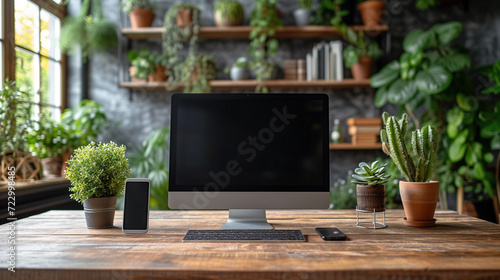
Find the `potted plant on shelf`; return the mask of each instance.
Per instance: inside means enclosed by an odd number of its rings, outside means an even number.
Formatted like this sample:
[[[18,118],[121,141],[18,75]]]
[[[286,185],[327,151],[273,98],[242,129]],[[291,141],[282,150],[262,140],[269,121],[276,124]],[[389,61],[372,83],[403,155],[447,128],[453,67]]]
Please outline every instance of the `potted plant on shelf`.
[[[216,25],[220,27],[235,26],[241,25],[244,19],[244,11],[242,5],[238,1],[232,0],[220,0],[215,4],[214,11],[214,21]]]
[[[240,57],[234,62],[230,68],[228,66],[225,70],[226,73],[229,73],[231,80],[235,81],[244,80],[248,79],[249,75],[249,65],[247,60],[246,57]]]
[[[309,25],[310,18],[311,16],[311,12],[312,0],[298,0],[299,8],[293,12],[294,19],[297,26],[305,26]]]
[[[167,69],[169,66],[169,60],[167,56],[163,54],[159,55],[154,53],[150,53],[147,49],[144,49],[139,52],[133,51],[129,51],[128,56],[132,66],[129,68],[131,76],[131,78],[134,78],[139,81],[148,79],[148,82],[161,82],[166,81],[168,77],[166,73]]]
[[[6,79],[3,85],[0,89],[0,178],[8,182],[9,173],[13,166],[16,170],[15,175],[16,182],[22,182],[39,178],[40,165],[38,160],[27,152],[29,148],[28,139],[28,135],[33,126],[32,115],[32,106],[29,93],[18,89],[14,81],[10,81]]]
[[[352,183],[356,184],[357,204],[357,209],[360,210],[374,212],[378,212],[385,211],[385,185],[390,177],[390,175],[385,175],[386,164],[380,166],[379,161],[375,161],[369,164],[364,162],[361,162],[352,175]]]
[[[184,93],[211,93],[211,88],[209,82],[215,78],[215,73],[216,69],[215,65],[215,61],[211,55],[207,55],[197,54],[197,55],[188,57],[183,64],[182,67],[181,81],[184,87]]]
[[[155,16],[154,11],[153,13],[154,8],[152,4],[149,0],[124,0],[120,5],[124,12],[129,14],[129,16],[132,28],[150,27],[151,26]]]
[[[68,144],[69,134],[65,127],[60,123],[50,119],[42,119],[31,133],[29,134],[28,139],[30,150],[32,154],[41,159],[43,174],[46,177],[59,177],[61,174],[63,160],[62,156]]]
[[[373,0],[363,0],[358,6],[359,11],[360,11],[363,23],[366,26],[373,26],[380,25],[381,21],[382,15],[386,7],[385,1]]]
[[[80,13],[74,17],[66,17],[61,28],[60,45],[62,52],[71,54],[72,52],[81,50],[83,59],[87,60],[94,51],[102,51],[114,46],[117,44],[117,37],[116,26],[105,19],[100,0],[94,0],[92,3],[92,11],[90,16],[89,13],[91,0],[84,0],[81,6]]]
[[[70,197],[80,203],[83,203],[87,226],[89,228],[108,228],[113,226],[117,195],[119,195],[124,190],[125,180],[130,176],[130,170],[128,167],[128,160],[125,155],[125,146],[118,147],[114,142],[105,144],[92,142],[86,146],[81,147],[74,151],[74,155],[70,158],[66,172],[66,178],[70,180],[72,186],[70,190],[72,193]]]
[[[429,125],[411,132],[411,144],[413,157],[408,149],[406,143],[406,137],[408,122],[407,114],[403,114],[403,118],[399,120],[385,112],[382,116],[384,127],[381,132],[382,149],[386,154],[390,156],[400,171],[406,179],[406,181],[400,181],[400,193],[405,213],[404,223],[409,226],[418,227],[426,227],[433,226],[436,220],[433,218],[439,195],[439,181],[430,181],[433,171],[435,157],[438,145],[438,138],[437,133],[433,127]]]
[[[375,60],[382,56],[382,51],[375,41],[366,42],[363,31],[359,31],[357,35],[353,30],[347,28],[347,36],[345,36],[346,40],[351,44],[342,52],[346,67],[351,68],[352,73],[354,80],[369,79],[373,73]]]

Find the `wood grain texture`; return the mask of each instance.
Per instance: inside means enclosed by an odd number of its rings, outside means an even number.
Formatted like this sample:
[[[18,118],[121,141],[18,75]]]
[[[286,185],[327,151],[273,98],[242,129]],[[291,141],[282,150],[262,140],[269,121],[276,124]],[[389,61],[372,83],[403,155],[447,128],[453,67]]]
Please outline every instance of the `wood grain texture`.
[[[16,279],[182,279],[405,279],[500,279],[500,226],[451,211],[436,211],[437,225],[432,228],[413,228],[405,226],[402,221],[405,213],[401,210],[390,210],[385,213],[388,228],[379,230],[356,228],[355,223],[355,210],[335,210],[277,211],[269,210],[267,215],[269,221],[277,229],[301,229],[308,242],[299,243],[279,242],[238,242],[226,243],[208,242],[186,243],[180,242],[187,229],[217,229],[227,220],[227,211],[152,211],[149,234],[133,235],[121,233],[122,211],[117,211],[113,228],[98,230],[86,229],[83,211],[52,211],[17,221],[17,266]],[[347,241],[323,241],[315,231],[315,227],[339,227],[347,236]],[[6,269],[6,257],[3,253],[0,260],[0,279],[8,279],[13,274]],[[0,236],[8,236],[8,225],[1,225]],[[6,238],[2,241],[2,252],[6,252]]]

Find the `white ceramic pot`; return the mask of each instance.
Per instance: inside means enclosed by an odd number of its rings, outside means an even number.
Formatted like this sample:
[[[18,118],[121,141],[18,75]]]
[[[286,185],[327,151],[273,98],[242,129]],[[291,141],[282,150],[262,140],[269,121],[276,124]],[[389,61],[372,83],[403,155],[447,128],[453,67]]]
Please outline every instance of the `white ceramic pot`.
[[[298,9],[294,11],[293,15],[297,26],[305,26],[309,25],[309,23],[311,12],[309,9]]]

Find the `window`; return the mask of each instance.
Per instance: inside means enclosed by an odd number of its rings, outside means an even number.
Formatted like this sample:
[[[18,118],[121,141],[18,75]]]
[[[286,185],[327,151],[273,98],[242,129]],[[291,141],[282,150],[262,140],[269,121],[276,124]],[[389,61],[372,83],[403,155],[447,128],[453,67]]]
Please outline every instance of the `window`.
[[[49,117],[55,119],[60,119],[61,111],[64,107],[63,77],[65,70],[65,66],[59,47],[59,40],[61,25],[64,14],[64,7],[60,1],[28,0],[17,0],[15,1],[2,1],[2,8],[1,12],[4,34],[0,35],[0,46],[2,50],[0,58],[2,65],[0,75],[3,81],[7,78],[16,81],[17,87],[30,93],[31,101],[35,103],[34,110],[36,116]]]

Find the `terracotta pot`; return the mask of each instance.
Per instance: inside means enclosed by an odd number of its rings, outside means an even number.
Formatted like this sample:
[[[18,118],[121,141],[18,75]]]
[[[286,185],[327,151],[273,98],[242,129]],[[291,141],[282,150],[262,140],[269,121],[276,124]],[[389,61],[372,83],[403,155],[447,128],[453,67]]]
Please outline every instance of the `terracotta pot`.
[[[116,204],[117,197],[115,196],[113,197],[89,198],[83,202],[84,209],[87,227],[91,229],[108,228],[112,227],[114,219]]]
[[[414,182],[400,181],[399,185],[400,187],[400,193],[406,217],[404,221],[406,225],[417,227],[426,227],[433,226],[435,223],[434,215],[439,195],[439,181],[423,182]]]
[[[356,185],[357,203],[357,209],[361,210],[373,212],[374,208],[376,212],[385,211],[385,186],[383,185],[370,186],[366,185]]]
[[[189,25],[193,20],[193,10],[191,9],[179,8],[178,13],[176,19],[178,27],[185,27]]]
[[[134,76],[136,69],[134,66],[130,66],[129,68],[129,72],[130,80],[134,82],[142,82],[146,81],[144,79],[140,79],[135,77]]]
[[[155,73],[148,76],[148,82],[162,82],[167,81],[168,76],[165,73],[166,68],[163,66],[155,66]]]
[[[374,59],[370,57],[364,56],[360,57],[358,63],[357,63],[351,67],[352,74],[354,79],[356,80],[369,79],[371,76],[373,72],[374,64]]]
[[[235,20],[231,20],[225,15],[220,11],[215,11],[214,18],[215,25],[219,27],[236,26],[237,26],[241,25],[243,21],[243,17],[234,19]]]
[[[58,177],[61,175],[62,163],[62,157],[56,157],[54,158],[47,158],[41,159],[41,163],[44,177]]]
[[[140,8],[136,8],[130,12],[129,15],[130,20],[132,28],[150,27],[151,26],[154,19],[155,15],[152,11]]]
[[[359,11],[360,11],[363,23],[366,26],[375,25],[379,25],[381,24],[381,20],[382,14],[386,7],[386,3],[382,1],[378,1],[370,0],[369,1],[365,1],[359,4],[358,7]]]
[[[68,164],[67,162],[70,158],[72,154],[71,152],[64,152],[62,156],[62,163],[61,174],[60,176],[64,178],[65,176],[65,171],[68,166]]]

